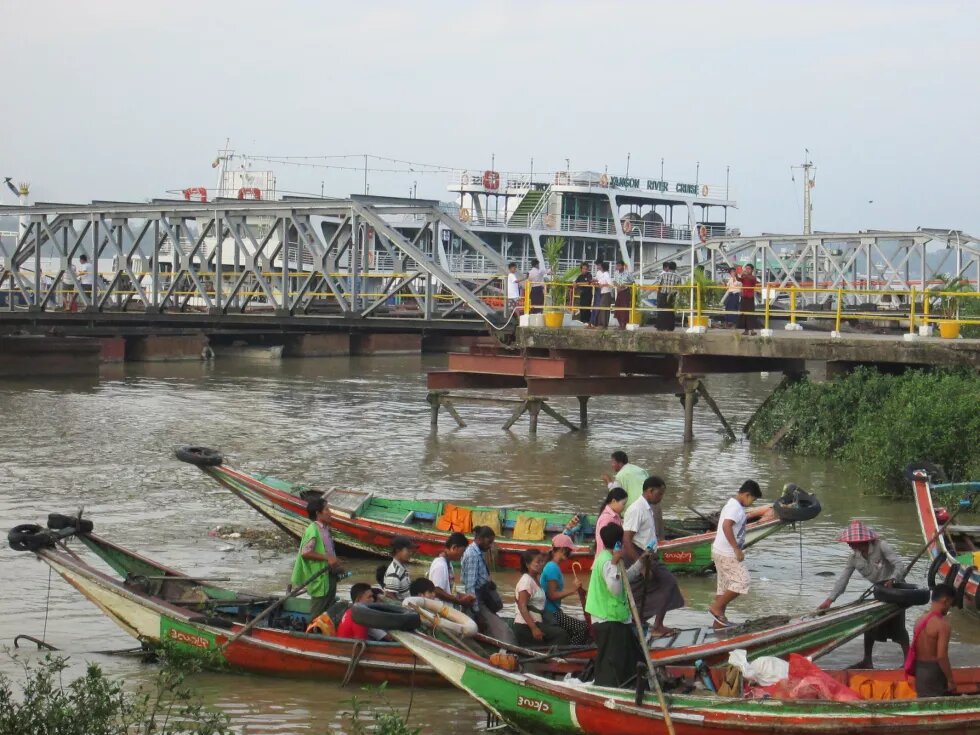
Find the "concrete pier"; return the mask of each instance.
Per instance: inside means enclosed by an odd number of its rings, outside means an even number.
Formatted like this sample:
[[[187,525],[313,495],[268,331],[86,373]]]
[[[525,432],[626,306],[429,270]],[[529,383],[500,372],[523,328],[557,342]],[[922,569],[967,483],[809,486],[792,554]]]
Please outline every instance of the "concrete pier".
[[[68,375],[98,375],[103,347],[99,340],[67,337],[43,336],[0,336],[0,378],[33,378],[43,376]]]

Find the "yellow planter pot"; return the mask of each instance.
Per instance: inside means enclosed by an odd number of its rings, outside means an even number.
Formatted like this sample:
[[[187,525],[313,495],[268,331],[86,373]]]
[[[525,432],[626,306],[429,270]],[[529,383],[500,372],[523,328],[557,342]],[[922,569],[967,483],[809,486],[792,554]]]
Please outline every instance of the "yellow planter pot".
[[[959,338],[961,325],[955,321],[942,321],[938,323],[940,335],[942,338],[951,339]]]
[[[546,312],[543,314],[545,326],[549,328],[559,328],[563,325],[564,316],[564,312]]]
[[[709,316],[701,316],[699,317],[693,317],[691,320],[691,325],[697,327],[709,327]]]

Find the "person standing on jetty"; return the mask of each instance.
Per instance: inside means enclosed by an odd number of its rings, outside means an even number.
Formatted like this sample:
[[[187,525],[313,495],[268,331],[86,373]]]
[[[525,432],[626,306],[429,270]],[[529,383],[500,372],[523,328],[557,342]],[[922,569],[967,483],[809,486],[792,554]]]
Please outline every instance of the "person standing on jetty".
[[[527,280],[527,287],[529,288],[530,314],[537,314],[542,313],[545,297],[545,290],[544,281],[546,273],[540,267],[540,263],[538,259],[532,259],[530,263],[531,267],[528,273]]]
[[[954,684],[953,675],[948,653],[951,628],[946,617],[954,603],[956,593],[953,586],[946,584],[939,584],[932,591],[930,610],[916,622],[911,649],[907,654],[904,668],[907,675],[914,677],[917,697],[940,697],[954,694]]]
[[[743,328],[742,335],[755,335],[755,319],[753,315],[755,310],[755,289],[759,282],[754,273],[754,267],[750,264],[746,264],[743,268],[741,273],[735,277],[741,284],[739,307],[739,313],[737,325]]]
[[[714,628],[725,628],[731,625],[726,616],[727,605],[740,595],[748,594],[750,586],[750,575],[744,563],[744,555],[743,550],[747,520],[746,509],[762,496],[758,483],[753,480],[745,480],[735,497],[729,499],[720,514],[718,526],[712,546],[712,557],[717,573],[717,587],[715,599],[707,609],[714,619]]]
[[[829,608],[845,590],[854,571],[858,571],[869,583],[889,585],[894,581],[904,581],[903,561],[890,545],[879,537],[875,531],[855,518],[836,540],[848,544],[852,551],[844,568],[838,577],[828,598],[818,607],[822,610]],[[892,640],[900,645],[904,656],[909,656],[909,638],[906,626],[906,615],[904,607],[899,613],[864,633],[864,658],[851,668],[873,668],[873,649],[875,642]]]
[[[291,578],[291,587],[297,587],[303,584],[311,577],[324,569],[329,569],[309,584],[307,591],[312,600],[310,611],[310,620],[314,620],[335,602],[337,582],[341,569],[329,528],[331,518],[329,508],[323,497],[317,497],[307,502],[307,514],[311,521],[305,530],[300,543],[300,550],[295,561]]]

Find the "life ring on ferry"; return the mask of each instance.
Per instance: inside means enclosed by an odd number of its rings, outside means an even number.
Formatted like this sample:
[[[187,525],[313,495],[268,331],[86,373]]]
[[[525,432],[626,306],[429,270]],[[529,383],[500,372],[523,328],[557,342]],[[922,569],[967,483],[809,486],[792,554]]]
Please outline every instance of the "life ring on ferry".
[[[702,225],[698,229],[699,240],[703,243],[707,241],[708,235],[708,230],[706,226]]]
[[[633,224],[632,219],[628,218],[624,218],[622,221],[622,226],[624,233],[629,234],[633,231]]]
[[[500,180],[500,176],[499,172],[489,170],[484,171],[482,179],[483,187],[490,190],[496,190],[499,188]]]
[[[708,185],[702,185],[701,190],[701,194],[703,197],[707,197],[709,192],[709,188]]]
[[[250,199],[255,200],[261,200],[261,189],[257,187],[243,187],[238,190],[237,197],[240,200]]]
[[[465,223],[470,221],[471,217],[469,209],[464,207],[459,210],[459,218],[461,222]]]
[[[403,601],[402,605],[408,608],[418,610],[422,619],[432,626],[434,630],[442,629],[457,636],[471,637],[478,632],[476,622],[466,614],[439,600],[420,597],[410,597]]]
[[[183,193],[182,191],[185,200],[190,201],[192,200],[192,196],[197,195],[200,199],[201,202],[208,202],[207,193],[207,189],[204,187],[190,187],[183,189]]]
[[[609,186],[609,181],[610,181],[609,177],[606,173],[600,174],[599,180],[600,186],[604,187],[604,188]]]

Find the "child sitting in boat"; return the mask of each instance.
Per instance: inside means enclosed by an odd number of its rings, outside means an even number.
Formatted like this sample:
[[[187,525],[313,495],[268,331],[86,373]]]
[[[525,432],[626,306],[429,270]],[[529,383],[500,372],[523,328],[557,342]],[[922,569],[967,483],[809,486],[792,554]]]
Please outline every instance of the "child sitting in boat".
[[[374,601],[374,596],[370,585],[365,583],[355,583],[351,588],[350,594],[352,605],[344,614],[336,631],[337,637],[361,640],[369,640],[369,628],[355,622],[352,615],[353,605],[370,603]]]
[[[438,599],[436,593],[436,587],[432,581],[424,577],[413,579],[409,588],[409,598],[420,597],[433,600]]]

